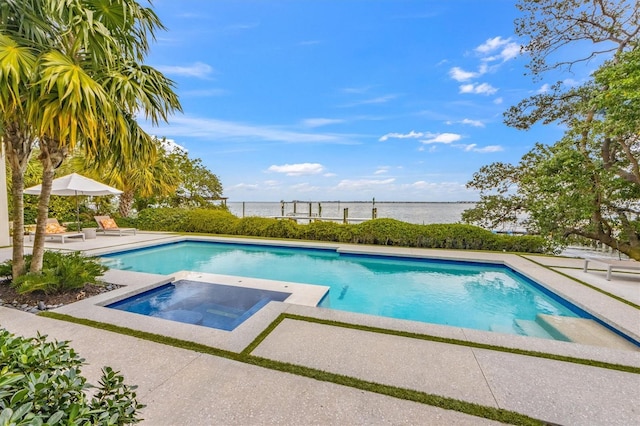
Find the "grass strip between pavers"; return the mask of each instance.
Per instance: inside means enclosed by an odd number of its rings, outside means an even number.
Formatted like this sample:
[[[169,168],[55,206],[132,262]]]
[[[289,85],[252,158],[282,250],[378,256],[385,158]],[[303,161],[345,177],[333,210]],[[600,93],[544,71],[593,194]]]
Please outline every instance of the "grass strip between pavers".
[[[255,356],[249,353],[256,347],[285,319],[293,317],[298,318],[307,318],[282,314],[244,350],[240,353],[220,349],[197,343],[114,325],[52,312],[43,312],[37,315],[45,317],[84,325],[175,347],[225,358],[265,368],[323,381],[424,404],[515,425],[543,425],[548,424],[543,421],[512,411],[491,407],[409,389],[376,383],[356,378],[307,367]]]
[[[614,294],[606,291],[598,287],[571,276],[553,267],[544,264],[519,254],[520,257],[546,269],[559,274],[576,282],[592,289],[616,300],[620,302],[628,305],[636,309],[640,310],[640,306],[628,300]],[[575,269],[577,270],[582,268],[566,268],[569,269]],[[561,267],[554,267],[557,268],[563,268]]]
[[[293,314],[283,313],[276,321],[280,322],[286,318],[290,319],[352,329],[369,332],[435,342],[482,349],[528,356],[573,363],[636,374],[640,374],[640,368],[631,366],[573,357],[542,352],[505,347],[456,339],[402,331],[381,328],[321,319],[310,317],[301,316]],[[258,346],[261,341],[265,339],[271,331],[269,328],[259,335],[243,352],[251,350]]]

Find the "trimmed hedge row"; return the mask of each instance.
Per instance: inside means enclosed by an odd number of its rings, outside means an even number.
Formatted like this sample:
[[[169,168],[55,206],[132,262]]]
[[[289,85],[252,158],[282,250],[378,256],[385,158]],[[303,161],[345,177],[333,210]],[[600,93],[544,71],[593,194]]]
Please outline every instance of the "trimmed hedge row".
[[[275,238],[283,238],[352,243],[427,248],[439,248],[540,253],[551,252],[553,248],[545,238],[538,236],[520,236],[500,235],[472,225],[456,224],[441,224],[419,225],[386,218],[367,221],[359,224],[343,224],[325,221],[317,221],[306,224],[299,224],[292,220],[283,220],[260,217],[252,217],[238,218],[224,209],[190,209],[160,208],[158,209],[146,209],[140,212],[135,226],[143,230],[205,233]]]

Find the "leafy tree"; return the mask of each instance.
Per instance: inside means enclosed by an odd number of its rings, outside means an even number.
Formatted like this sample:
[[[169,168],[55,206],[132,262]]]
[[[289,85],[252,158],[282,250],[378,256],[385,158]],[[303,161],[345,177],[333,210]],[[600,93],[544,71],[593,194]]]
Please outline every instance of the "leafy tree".
[[[505,114],[505,122],[512,127],[526,130],[538,123],[560,123],[568,129],[561,140],[550,146],[538,145],[516,166],[494,164],[480,169],[468,186],[481,190],[481,200],[475,209],[465,212],[463,220],[493,226],[501,220],[511,220],[518,214],[527,214],[526,224],[532,231],[550,234],[558,240],[575,235],[598,241],[617,249],[635,259],[640,259],[639,233],[640,229],[640,174],[638,170],[638,160],[640,153],[640,50],[638,45],[640,34],[640,5],[636,2],[588,0],[521,0],[517,5],[525,16],[516,21],[516,32],[530,40],[522,49],[531,55],[529,68],[536,79],[551,69],[571,70],[576,64],[603,56],[607,59],[593,75],[593,80],[578,87],[567,87],[560,82],[555,84],[549,92],[533,96],[510,108]],[[589,42],[594,49],[585,49]]]
[[[140,197],[169,196],[175,192],[182,179],[180,170],[177,169],[173,160],[166,152],[158,139],[152,138],[151,142],[154,146],[153,155],[146,155],[133,161],[128,162],[118,167],[119,154],[113,156],[110,151],[95,158],[88,158],[80,152],[76,152],[69,162],[66,168],[69,172],[75,171],[115,187],[124,191],[119,198],[118,214],[123,217],[129,217],[136,196]]]
[[[152,156],[155,150],[151,139],[137,124],[133,116],[140,110],[154,123],[166,119],[169,113],[181,107],[172,89],[173,83],[156,70],[142,64],[149,47],[148,41],[162,25],[151,9],[141,6],[134,0],[115,0],[105,3],[82,0],[40,0],[12,1],[0,3],[0,99],[0,120],[13,180],[12,195],[15,212],[14,228],[21,229],[23,225],[22,177],[36,140],[40,151],[39,158],[43,165],[42,188],[40,197],[31,271],[36,272],[41,269],[44,250],[44,233],[52,182],[55,172],[70,151],[79,145],[87,157],[98,158],[106,152],[116,160],[115,167],[122,168],[134,157]],[[13,241],[14,277],[24,273],[23,233],[15,232]]]
[[[140,211],[150,205],[156,205],[172,207],[182,207],[205,208],[214,206],[214,201],[221,197],[223,190],[222,185],[218,177],[203,165],[200,158],[191,159],[187,151],[176,145],[169,146],[164,139],[161,143],[166,147],[163,152],[166,160],[177,174],[180,179],[176,189],[169,194],[156,191],[157,196],[150,197],[150,194],[140,193],[135,203]]]

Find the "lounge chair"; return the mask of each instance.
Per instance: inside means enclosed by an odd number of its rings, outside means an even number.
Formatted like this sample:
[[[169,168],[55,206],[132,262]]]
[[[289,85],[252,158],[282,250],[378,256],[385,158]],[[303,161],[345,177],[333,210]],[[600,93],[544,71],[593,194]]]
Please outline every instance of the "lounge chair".
[[[66,228],[59,223],[57,219],[53,218],[48,218],[46,222],[44,238],[60,239],[64,245],[66,239],[69,238],[80,237],[85,242],[85,235],[83,232],[73,231],[66,231]],[[35,235],[35,227],[33,230],[29,230],[30,242],[33,238],[33,235]]]
[[[106,235],[109,233],[116,234],[121,237],[125,233],[132,233],[136,235],[137,228],[120,228],[113,219],[108,216],[95,216],[94,218],[98,225],[98,231],[104,232],[102,233]]]
[[[611,280],[612,272],[614,270],[640,270],[640,262],[632,260],[617,260],[608,258],[598,257],[592,257],[588,256],[584,258],[584,265],[583,270],[585,273],[588,272],[588,266],[589,262],[599,263],[606,266],[606,280],[609,281]]]

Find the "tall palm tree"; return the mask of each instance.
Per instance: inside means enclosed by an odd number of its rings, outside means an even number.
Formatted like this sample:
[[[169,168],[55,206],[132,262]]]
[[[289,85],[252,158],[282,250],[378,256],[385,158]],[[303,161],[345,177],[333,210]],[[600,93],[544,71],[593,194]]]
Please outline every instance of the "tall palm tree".
[[[23,205],[24,176],[35,141],[33,127],[26,121],[24,104],[26,99],[29,85],[32,81],[36,60],[36,54],[32,49],[20,45],[15,41],[0,32],[0,123],[6,156],[10,167],[12,184],[11,198],[14,209],[13,235],[12,240],[13,257],[12,272],[14,276],[21,275],[25,270],[24,255],[24,238],[22,230],[24,226]]]
[[[170,113],[181,108],[173,89],[173,82],[151,67],[142,65],[155,31],[164,28],[151,8],[142,7],[134,0],[4,0],[0,5],[0,28],[2,36],[7,39],[6,48],[0,43],[0,70],[6,70],[4,55],[9,58],[19,47],[31,54],[19,71],[11,73],[0,71],[0,87],[9,86],[7,90],[0,89],[0,112],[5,133],[4,143],[9,148],[6,130],[21,122],[30,132],[27,147],[38,141],[43,169],[42,191],[40,197],[31,271],[36,272],[41,269],[44,250],[44,231],[52,182],[55,171],[69,152],[77,146],[90,158],[99,158],[101,152],[110,151],[120,155],[115,165],[124,168],[133,153],[151,155],[154,146],[143,143],[151,138],[138,136],[141,131],[132,118],[140,110],[154,123],[167,119]],[[21,173],[16,161],[10,161],[13,176]],[[23,256],[14,248],[14,263]],[[18,189],[22,190],[19,185],[13,185],[14,203]],[[17,216],[23,215],[19,204],[15,210]],[[13,272],[21,272],[16,266]]]

